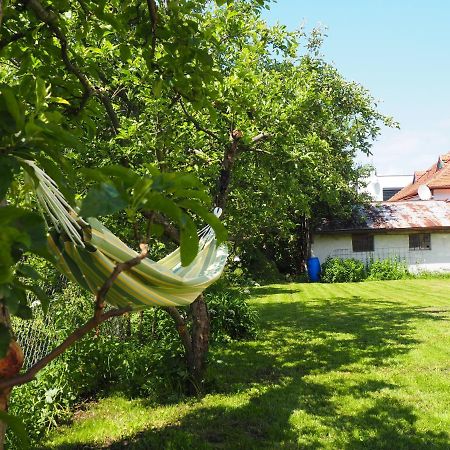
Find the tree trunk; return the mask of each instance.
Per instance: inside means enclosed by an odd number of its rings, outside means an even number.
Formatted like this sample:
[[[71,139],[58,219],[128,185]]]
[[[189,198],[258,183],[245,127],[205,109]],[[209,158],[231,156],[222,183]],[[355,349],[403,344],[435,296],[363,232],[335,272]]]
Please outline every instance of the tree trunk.
[[[189,388],[191,394],[203,392],[206,368],[206,363],[209,346],[210,324],[208,309],[205,301],[203,295],[200,295],[190,306],[192,317],[191,345],[190,354],[188,357],[188,363],[189,373],[191,377],[191,385]]]
[[[227,199],[233,170],[238,150],[239,142],[243,135],[240,130],[233,130],[230,136],[231,138],[231,145],[225,149],[221,167],[221,170],[217,186],[216,205],[224,210]]]
[[[192,328],[190,333],[185,321],[178,310],[174,307],[169,307],[165,308],[174,320],[177,330],[184,347],[186,363],[191,383],[188,387],[190,394],[198,394],[203,391],[206,369],[207,355],[209,347],[210,327],[209,313],[203,295],[201,295],[190,305],[190,310],[192,321]],[[232,173],[239,148],[239,144],[243,135],[240,130],[233,130],[230,135],[230,145],[225,149],[221,167],[221,171],[217,186],[215,201],[215,205],[224,209],[228,196]],[[179,243],[179,235],[177,230],[161,217],[157,214],[153,216],[155,221],[163,225],[166,233],[173,241]],[[262,135],[252,139],[255,143],[266,137],[266,135]],[[147,217],[145,211],[143,215]]]
[[[308,218],[304,216],[302,216],[299,221],[300,222],[296,230],[298,246],[297,251],[300,259],[299,272],[302,273],[306,272],[307,269],[306,264],[307,259],[311,256],[311,247],[310,226]]]
[[[189,330],[185,320],[178,309],[174,307],[167,307],[165,308],[174,321],[180,338],[184,348],[186,367],[188,371],[190,384],[187,387],[189,394],[201,394],[204,383],[204,377],[206,369],[206,359],[209,343],[209,333],[210,327],[207,307],[202,294],[191,304],[190,310],[192,321],[191,331]]]

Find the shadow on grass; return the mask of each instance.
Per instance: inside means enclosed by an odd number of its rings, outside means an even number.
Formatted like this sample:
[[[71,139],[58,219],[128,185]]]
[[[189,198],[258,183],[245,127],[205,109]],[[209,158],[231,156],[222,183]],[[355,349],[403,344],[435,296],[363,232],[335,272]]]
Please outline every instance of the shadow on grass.
[[[261,337],[258,341],[233,343],[218,356],[211,371],[216,391],[230,397],[241,395],[239,402],[224,405],[196,407],[174,425],[156,429],[150,429],[106,447],[112,449],[167,449],[204,448],[251,449],[269,448],[302,449],[335,448],[350,450],[363,449],[403,449],[408,450],[449,449],[450,436],[444,432],[421,431],[416,427],[417,416],[413,408],[394,397],[397,386],[382,380],[376,370],[388,364],[396,357],[407,352],[418,343],[414,337],[414,321],[419,320],[442,320],[434,314],[394,302],[362,299],[354,297],[306,303],[299,301],[281,304],[263,304],[258,306],[263,321]],[[86,449],[95,447],[74,444],[58,447],[62,449]]]
[[[299,288],[294,288],[289,287],[293,283],[286,283],[286,288],[283,284],[262,286],[255,287],[251,287],[250,290],[252,298],[262,298],[269,295],[288,294],[299,294],[300,290]]]

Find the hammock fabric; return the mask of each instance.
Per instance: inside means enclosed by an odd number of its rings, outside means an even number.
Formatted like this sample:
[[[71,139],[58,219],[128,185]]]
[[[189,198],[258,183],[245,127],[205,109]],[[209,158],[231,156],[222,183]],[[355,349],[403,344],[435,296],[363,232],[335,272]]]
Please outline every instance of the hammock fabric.
[[[26,161],[32,168],[39,181],[36,191],[39,202],[50,218],[57,230],[48,236],[49,250],[56,256],[58,269],[70,279],[86,289],[96,294],[118,263],[128,261],[138,255],[97,220],[92,218],[86,222],[81,219],[65,200],[53,180],[33,163]],[[199,251],[193,262],[184,268],[181,264],[180,249],[176,250],[158,262],[145,258],[137,265],[126,271],[120,273],[104,299],[109,303],[118,307],[130,307],[134,310],[139,310],[154,306],[183,306],[192,303],[206,288],[220,277],[226,263],[228,253],[226,245],[218,245],[211,227],[205,227],[200,233]]]
[[[211,284],[221,276],[228,255],[226,247],[222,245],[218,247],[214,238],[201,242],[200,250],[193,262],[187,266],[181,266],[179,249],[157,262],[145,258],[142,262],[125,272],[121,272],[104,299],[109,303],[119,307],[130,306],[136,311],[151,306],[181,306],[190,304]],[[96,294],[105,281],[111,274],[117,264],[134,258],[138,254],[128,247],[97,220],[89,219],[92,236],[84,248],[68,240],[63,241],[60,234],[49,235],[49,244],[51,251],[56,255],[59,268],[68,278]]]

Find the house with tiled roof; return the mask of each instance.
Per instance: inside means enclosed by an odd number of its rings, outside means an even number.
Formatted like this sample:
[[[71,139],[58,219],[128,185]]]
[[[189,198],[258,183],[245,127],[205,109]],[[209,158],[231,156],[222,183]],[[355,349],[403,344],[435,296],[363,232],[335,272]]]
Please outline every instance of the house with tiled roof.
[[[427,186],[434,200],[450,200],[450,152],[440,156],[437,162],[431,166],[428,170],[415,172],[412,183],[406,186],[390,198],[388,201],[393,202],[408,200],[420,200],[418,192],[420,186]]]
[[[322,263],[328,258],[355,259],[367,262],[371,260],[381,260],[389,258],[404,261],[412,272],[425,271],[443,271],[450,272],[450,152],[439,157],[437,162],[426,171],[415,171],[413,182],[404,187],[387,201],[381,202],[374,202],[368,206],[355,208],[353,216],[347,221],[333,220],[324,221],[313,233],[311,247],[313,253]]]

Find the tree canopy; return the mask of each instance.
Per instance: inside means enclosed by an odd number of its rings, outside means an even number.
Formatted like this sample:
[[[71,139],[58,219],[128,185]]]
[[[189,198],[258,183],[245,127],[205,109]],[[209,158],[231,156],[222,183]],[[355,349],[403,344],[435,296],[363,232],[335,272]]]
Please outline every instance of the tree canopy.
[[[229,239],[237,252],[249,246],[263,247],[276,259],[292,252],[292,244],[305,229],[305,221],[327,214],[346,214],[358,199],[355,186],[363,171],[353,163],[357,152],[369,153],[371,144],[383,125],[393,125],[392,120],[379,112],[373,98],[361,85],[348,81],[320,56],[321,34],[314,32],[308,36],[302,30],[290,31],[281,25],[269,26],[260,16],[265,0],[208,1],[200,0],[154,0],[126,2],[115,0],[29,0],[21,2],[1,2],[0,19],[0,198],[8,201],[0,210],[0,297],[13,314],[30,317],[25,291],[32,291],[45,307],[48,300],[35,282],[40,275],[22,259],[27,252],[47,257],[44,222],[28,189],[34,178],[24,160],[34,161],[51,175],[72,204],[78,204],[85,216],[115,214],[116,221],[132,223],[132,227],[121,227],[124,237],[142,239],[150,219],[155,237],[173,224],[179,229],[184,263],[195,257],[197,239],[195,229],[198,217],[210,223],[224,240],[224,229],[210,212],[213,204],[225,208]],[[4,349],[10,337],[6,327],[1,328]]]

